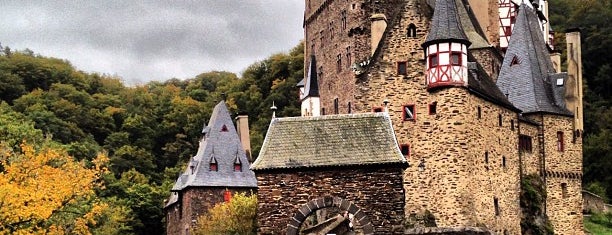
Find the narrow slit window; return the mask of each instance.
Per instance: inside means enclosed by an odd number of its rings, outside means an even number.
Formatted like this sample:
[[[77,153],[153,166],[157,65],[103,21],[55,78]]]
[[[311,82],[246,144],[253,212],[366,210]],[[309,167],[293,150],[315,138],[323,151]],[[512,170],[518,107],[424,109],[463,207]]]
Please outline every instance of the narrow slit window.
[[[477,118],[480,119],[481,117],[481,108],[479,105],[477,108]]]
[[[506,157],[504,156],[502,156],[502,167],[504,167],[505,169],[506,165]]]
[[[563,132],[559,131],[558,133],[557,131],[557,150],[561,152],[565,151],[564,150],[564,139]]]
[[[514,132],[515,127],[515,123],[513,119],[512,119],[510,124],[512,132],[513,130]]]
[[[489,162],[489,153],[487,150],[485,153],[485,163],[488,164]]]
[[[334,114],[339,114],[339,103],[338,98],[335,98],[333,102],[334,108]]]
[[[352,113],[352,106],[351,102],[348,102],[348,108],[347,106],[348,110],[347,109],[348,112],[346,113],[350,113],[348,114]]]
[[[499,216],[500,214],[499,200],[498,198],[494,198],[494,204],[495,212],[495,216]]]
[[[568,197],[567,184],[568,183],[561,183],[562,197],[562,198],[566,198]]]
[[[404,121],[411,121],[416,119],[415,106],[413,105],[404,105],[403,107],[402,116]]]
[[[501,114],[499,114],[498,117],[498,125],[501,126],[503,125],[503,119]]]

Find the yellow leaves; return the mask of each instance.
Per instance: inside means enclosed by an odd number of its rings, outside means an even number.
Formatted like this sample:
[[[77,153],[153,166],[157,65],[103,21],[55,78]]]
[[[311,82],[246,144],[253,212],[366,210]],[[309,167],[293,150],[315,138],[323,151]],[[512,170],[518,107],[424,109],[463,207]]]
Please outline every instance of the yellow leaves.
[[[95,195],[94,189],[97,185],[97,181],[101,173],[106,171],[104,165],[108,160],[105,155],[100,155],[94,161],[95,166],[91,169],[85,167],[84,163],[77,162],[63,151],[46,147],[37,151],[33,146],[23,143],[21,147],[21,153],[12,153],[2,162],[4,169],[0,174],[0,234],[7,232],[18,234],[23,232],[28,233],[35,233],[43,229],[36,226],[44,223],[60,211],[67,205],[82,199],[89,198]],[[50,233],[61,234],[61,228],[50,225],[45,229]],[[94,206],[92,210],[83,217],[83,223],[91,223],[91,219],[87,218],[88,214],[100,209]],[[76,220],[77,226],[80,221]]]
[[[238,193],[233,196],[230,202],[217,204],[217,205],[208,211],[208,213],[198,218],[198,226],[195,232],[196,235],[217,234],[255,234],[254,231],[256,227],[255,221],[256,217],[257,201],[256,195],[252,195],[248,196],[244,193]]]

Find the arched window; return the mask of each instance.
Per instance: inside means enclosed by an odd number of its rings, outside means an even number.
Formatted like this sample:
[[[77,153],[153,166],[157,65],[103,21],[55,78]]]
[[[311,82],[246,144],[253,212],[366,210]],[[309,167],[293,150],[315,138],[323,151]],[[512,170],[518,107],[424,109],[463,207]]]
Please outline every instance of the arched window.
[[[408,26],[407,31],[407,37],[410,38],[415,38],[417,37],[417,33],[416,26],[412,23]]]

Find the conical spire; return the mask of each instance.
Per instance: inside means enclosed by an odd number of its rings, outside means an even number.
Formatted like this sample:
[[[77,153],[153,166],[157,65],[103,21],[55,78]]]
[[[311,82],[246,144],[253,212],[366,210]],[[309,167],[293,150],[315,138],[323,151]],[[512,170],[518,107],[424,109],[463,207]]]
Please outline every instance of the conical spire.
[[[304,96],[302,99],[309,97],[319,97],[319,90],[316,66],[316,59],[314,53],[311,57],[308,73],[308,75],[306,78]]]
[[[563,82],[568,75],[565,73],[556,73],[552,63],[550,57],[543,35],[540,29],[540,22],[535,11],[523,3],[519,9],[514,27],[497,82],[498,87],[504,92],[506,92],[509,100],[517,107],[526,113],[535,112],[544,112],[565,115],[572,115],[565,107],[564,100],[559,98],[564,92]]]
[[[439,42],[460,42],[469,46],[470,42],[463,29],[461,23],[457,10],[457,6],[454,0],[436,0],[433,18],[428,36],[422,46],[424,47]]]

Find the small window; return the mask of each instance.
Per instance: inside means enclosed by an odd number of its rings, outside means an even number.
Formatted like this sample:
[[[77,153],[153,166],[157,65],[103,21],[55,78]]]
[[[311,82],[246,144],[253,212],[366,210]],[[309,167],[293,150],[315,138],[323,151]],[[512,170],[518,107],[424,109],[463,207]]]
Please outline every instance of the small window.
[[[230,202],[231,200],[232,195],[231,191],[230,191],[226,189],[224,192],[224,202]]]
[[[414,120],[416,119],[415,106],[413,105],[404,105],[403,108],[402,115],[402,119],[405,121],[409,121]]]
[[[397,74],[400,75],[407,75],[407,64],[404,60],[403,62],[397,62]]]
[[[505,169],[506,165],[506,160],[505,156],[502,156],[502,167],[504,167]]]
[[[339,107],[338,98],[335,98],[333,102],[334,108],[334,114],[339,114]]]
[[[218,171],[218,166],[216,162],[211,162],[210,165],[210,171]]]
[[[519,150],[520,152],[524,152],[531,153],[532,151],[532,137],[530,136],[524,135],[520,135],[519,138]]]
[[[350,46],[346,48],[346,58],[348,67],[350,67],[352,62],[352,60]]]
[[[499,216],[500,215],[500,211],[499,202],[498,198],[494,198],[494,204],[495,212],[495,216]]]
[[[383,112],[383,108],[381,107],[374,107],[373,106],[372,111],[376,113],[381,112]]]
[[[345,10],[344,9],[341,13],[341,26],[342,30],[345,30],[347,27],[347,11]]]
[[[410,146],[407,144],[402,144],[401,146],[400,144],[400,149],[403,156],[407,158],[409,157],[410,153]]]
[[[237,172],[241,172],[242,170],[242,166],[240,162],[236,162],[238,163],[234,163],[234,171]]]
[[[480,119],[481,117],[481,108],[479,105],[477,108],[477,118]]]
[[[519,65],[521,62],[517,56],[515,54],[510,63],[510,66]]]
[[[512,118],[510,122],[511,130],[514,131],[515,129],[514,121]]]
[[[416,38],[417,34],[416,26],[412,23],[408,26],[407,31],[407,37],[410,38]]]
[[[567,183],[561,183],[562,198],[567,198],[568,196],[567,187]]]
[[[325,108],[321,108],[321,115],[326,115]]]
[[[338,53],[337,58],[336,64],[337,72],[341,72],[343,67],[342,64],[342,56],[343,55],[339,54]]]
[[[452,52],[451,55],[451,65],[461,65],[461,52]]]
[[[489,162],[489,153],[487,150],[485,153],[485,164],[488,164]]]
[[[228,129],[226,125],[223,125],[221,129],[221,132],[228,132]]]
[[[565,151],[564,150],[564,139],[563,132],[559,131],[558,133],[557,131],[557,150],[561,152]]]
[[[438,55],[436,54],[431,54],[429,57],[429,63],[430,67],[434,67],[438,66]]]
[[[351,114],[349,113],[352,113],[352,107],[351,102],[348,102],[347,108],[347,110],[348,108],[347,113]]]
[[[429,104],[429,115],[435,115],[437,112],[437,102],[433,102]]]

